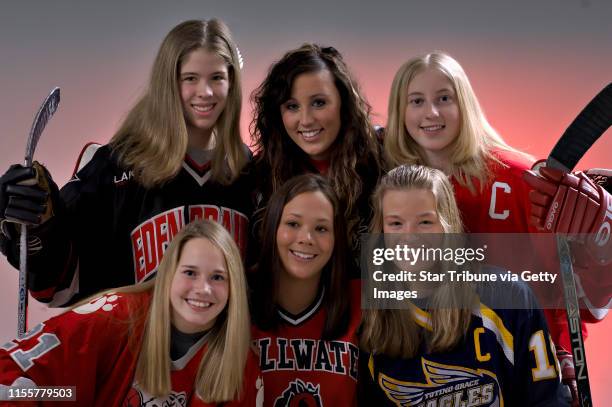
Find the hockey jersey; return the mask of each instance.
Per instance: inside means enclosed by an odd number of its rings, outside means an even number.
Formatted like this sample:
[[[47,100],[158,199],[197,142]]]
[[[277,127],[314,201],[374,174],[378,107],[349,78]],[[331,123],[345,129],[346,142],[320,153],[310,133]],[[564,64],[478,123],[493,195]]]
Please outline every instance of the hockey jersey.
[[[233,237],[244,255],[246,251],[249,219],[252,213],[252,189],[249,174],[243,173],[232,185],[224,186],[210,180],[210,165],[199,166],[187,156],[180,171],[173,179],[158,187],[146,189],[134,180],[132,172],[120,166],[109,145],[98,148],[90,159],[60,191],[62,204],[52,219],[31,231],[32,238],[40,239],[42,249],[28,256],[29,288],[35,298],[52,306],[62,306],[105,289],[143,282],[153,276],[170,241],[186,223],[199,219],[211,219],[224,225]],[[18,242],[14,241],[8,259],[14,266],[18,266]]]
[[[456,179],[452,179],[457,204],[460,211],[465,230],[469,233],[540,233],[535,227],[529,224],[529,214],[530,202],[528,197],[530,189],[522,178],[524,171],[529,170],[533,163],[519,154],[511,152],[499,151],[494,154],[501,163],[493,162],[489,163],[488,167],[491,175],[490,180],[482,189],[477,180],[474,181],[477,193],[473,193],[466,187],[459,184]],[[571,349],[566,316],[564,309],[545,309],[544,313],[554,341],[565,349]],[[586,321],[595,322],[599,318],[594,318],[589,310],[584,310],[580,313]],[[541,258],[543,262],[542,269],[550,268],[552,262],[547,262],[547,256],[543,254]],[[587,329],[583,322],[582,329],[585,339],[587,335]],[[552,253],[549,257],[554,257],[557,253]]]
[[[278,311],[283,322],[275,332],[263,331],[254,326],[252,330],[253,339],[259,353],[259,361],[265,384],[265,405],[277,407],[294,406],[356,406],[356,395],[358,371],[358,347],[357,330],[361,320],[360,301],[360,285],[358,280],[352,280],[351,285],[351,312],[349,325],[345,334],[333,340],[321,340],[327,310],[321,306],[324,293],[323,291],[312,305],[299,315],[293,315],[283,310]]]
[[[478,180],[473,180],[476,193],[471,192],[467,187],[460,185],[455,178],[451,179],[455,192],[456,201],[462,216],[462,220],[466,233],[519,233],[536,232],[537,230],[529,224],[529,213],[530,203],[528,197],[530,188],[522,179],[523,172],[531,168],[532,163],[527,159],[515,153],[501,151],[495,154],[501,163],[489,162],[490,181],[482,188]]]
[[[199,364],[206,350],[206,336],[200,339],[180,358],[172,363],[171,371],[172,391],[166,398],[156,398],[143,391],[134,380],[137,357],[141,343],[144,324],[132,320],[148,308],[150,301],[150,292],[137,293],[109,293],[38,325],[23,337],[4,344],[0,349],[0,400],[10,400],[9,387],[75,386],[76,406],[149,406],[156,405],[179,406],[210,406],[194,394],[194,381],[197,375]],[[224,404],[228,406],[254,406],[263,396],[263,383],[255,355],[250,351],[244,374],[244,387],[240,400]],[[64,406],[65,401],[56,403]]]
[[[451,351],[443,353],[429,353],[422,344],[420,355],[410,359],[391,358],[381,354],[362,353],[360,367],[360,405],[367,406],[457,407],[474,406],[565,406],[560,396],[560,375],[553,345],[541,312],[537,309],[492,309],[481,302],[473,309],[471,323],[463,341]],[[414,319],[418,326],[428,331],[432,330],[429,313],[415,306],[413,312]],[[517,285],[512,289],[513,301],[522,298],[529,303],[535,304],[528,290]]]

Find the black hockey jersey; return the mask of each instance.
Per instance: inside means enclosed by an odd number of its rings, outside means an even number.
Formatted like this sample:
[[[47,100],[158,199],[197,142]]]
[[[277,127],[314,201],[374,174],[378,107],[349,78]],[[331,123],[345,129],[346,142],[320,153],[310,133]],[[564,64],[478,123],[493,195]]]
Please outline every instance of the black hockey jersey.
[[[448,353],[429,353],[423,344],[421,354],[411,359],[391,358],[381,354],[371,355],[364,352],[360,357],[360,404],[364,406],[412,406],[416,407],[515,406],[565,406],[560,396],[559,368],[554,349],[542,312],[538,309],[492,309],[483,303],[482,296],[479,306],[473,309],[470,326],[462,343]],[[430,313],[414,306],[413,316],[416,323],[425,330],[431,331]],[[529,290],[514,286],[515,301],[522,296],[527,302],[535,304]]]
[[[104,289],[143,282],[153,276],[171,239],[186,224],[197,219],[209,219],[222,223],[234,238],[243,254],[246,253],[249,219],[252,213],[252,190],[250,178],[245,172],[231,185],[223,186],[210,180],[210,165],[199,166],[186,156],[179,174],[161,186],[147,189],[136,182],[131,171],[120,166],[110,147],[106,145],[99,148],[88,163],[61,189],[60,194],[63,203],[51,220],[30,232],[42,242],[42,249],[28,256],[28,287],[34,297],[53,306],[62,306]],[[9,260],[14,266],[18,265],[18,242],[14,242],[14,248],[9,255]]]

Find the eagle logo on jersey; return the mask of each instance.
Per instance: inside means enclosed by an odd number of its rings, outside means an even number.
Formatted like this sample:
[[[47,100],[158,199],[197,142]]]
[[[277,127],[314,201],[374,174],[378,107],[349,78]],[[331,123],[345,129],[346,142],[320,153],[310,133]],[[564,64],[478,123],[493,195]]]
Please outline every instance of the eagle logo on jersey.
[[[443,406],[454,407],[461,407],[466,405],[496,407],[503,406],[503,399],[500,401],[500,388],[496,375],[489,371],[482,369],[470,369],[460,366],[440,364],[421,358],[423,372],[427,383],[407,382],[396,379],[381,373],[378,381],[380,386],[386,394],[388,398],[398,406],[405,407]]]
[[[314,385],[311,383],[306,383],[299,379],[294,380],[296,381],[291,382],[287,388],[283,391],[282,396],[277,398],[274,404],[275,407],[323,407],[323,405],[320,394],[320,385]]]
[[[171,392],[168,396],[161,398],[157,398],[136,387],[132,387],[122,405],[122,407],[185,407],[187,404],[186,392]]]
[[[121,297],[113,293],[109,293],[109,294],[92,300],[89,302],[74,309],[73,308],[73,312],[80,314],[89,314],[97,311],[101,309],[104,311],[108,312],[112,311],[117,304],[113,304],[117,299]]]

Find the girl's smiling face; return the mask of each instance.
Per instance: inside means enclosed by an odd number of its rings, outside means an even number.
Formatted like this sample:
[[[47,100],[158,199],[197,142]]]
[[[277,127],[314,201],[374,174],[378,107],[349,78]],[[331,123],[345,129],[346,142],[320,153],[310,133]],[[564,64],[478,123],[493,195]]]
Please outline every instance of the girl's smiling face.
[[[195,333],[210,329],[214,324],[217,317],[226,306],[229,296],[229,277],[224,256],[220,250],[205,238],[196,238],[188,241],[183,247],[171,285],[170,295],[172,322],[176,329],[184,333]]]

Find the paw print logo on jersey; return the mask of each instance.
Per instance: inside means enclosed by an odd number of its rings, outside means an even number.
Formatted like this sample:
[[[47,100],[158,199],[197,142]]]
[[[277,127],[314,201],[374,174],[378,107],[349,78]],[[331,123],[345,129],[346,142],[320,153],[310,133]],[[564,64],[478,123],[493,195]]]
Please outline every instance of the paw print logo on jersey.
[[[294,380],[296,381],[291,382],[287,388],[283,391],[282,396],[276,399],[274,407],[323,407],[323,405],[320,394],[320,386],[316,384],[316,386],[311,383],[306,383],[299,379]]]
[[[107,295],[94,299],[88,303],[80,306],[74,309],[73,312],[80,314],[87,314],[95,312],[101,309],[101,310],[109,312],[117,305],[116,303],[117,299],[121,297],[113,293],[106,294]]]
[[[122,404],[122,407],[185,407],[187,404],[187,396],[185,392],[171,392],[167,397],[157,398],[140,389],[135,384],[130,390],[126,398]]]

